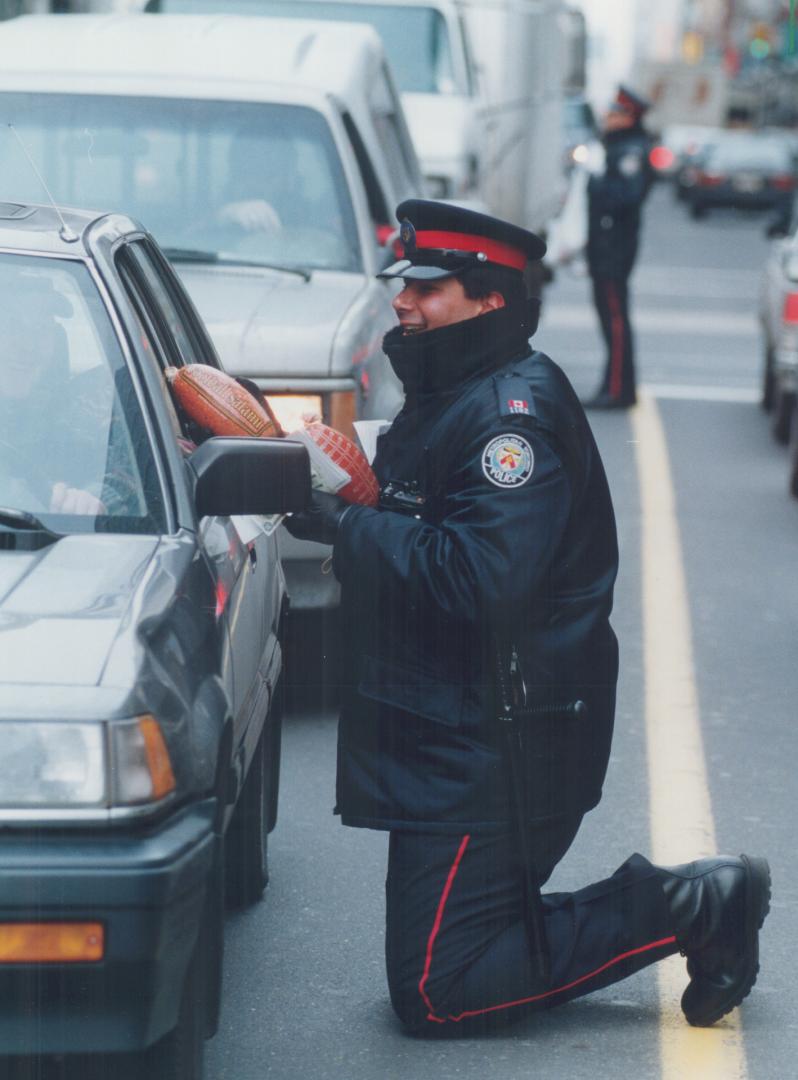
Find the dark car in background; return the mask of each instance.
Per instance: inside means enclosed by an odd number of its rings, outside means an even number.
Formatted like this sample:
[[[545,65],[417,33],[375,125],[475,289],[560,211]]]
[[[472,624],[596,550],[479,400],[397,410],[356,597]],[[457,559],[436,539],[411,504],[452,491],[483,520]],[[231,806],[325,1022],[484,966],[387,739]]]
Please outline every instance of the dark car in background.
[[[789,218],[796,185],[794,162],[790,142],[779,136],[749,132],[736,131],[709,145],[695,163],[693,181],[685,194],[691,216],[697,218],[703,217],[710,209],[724,207],[761,210],[772,209],[781,218]]]
[[[274,825],[279,774],[281,631],[287,595],[275,543],[276,516],[307,504],[310,468],[304,447],[283,439],[209,438],[177,412],[164,371],[192,364],[219,365],[214,349],[185,291],[149,233],[127,217],[5,203],[0,204],[0,341],[0,848],[0,1069],[8,1056],[114,1055],[103,1076],[200,1078],[203,1040],[215,1030],[220,1004],[224,901],[243,906],[260,898],[267,880],[267,831]]]

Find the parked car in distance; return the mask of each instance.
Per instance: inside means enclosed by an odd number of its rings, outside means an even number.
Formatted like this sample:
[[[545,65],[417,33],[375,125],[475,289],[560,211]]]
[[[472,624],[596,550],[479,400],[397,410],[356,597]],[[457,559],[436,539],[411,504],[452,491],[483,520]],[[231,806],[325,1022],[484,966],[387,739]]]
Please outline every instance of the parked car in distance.
[[[282,439],[208,438],[181,419],[170,396],[165,368],[219,361],[187,294],[151,236],[129,217],[2,202],[0,209],[0,331],[4,345],[0,387],[0,841],[0,1068],[8,1055],[115,1055],[107,1075],[200,1080],[203,1040],[216,1029],[221,996],[224,897],[240,906],[260,898],[267,878],[267,832],[275,823],[279,774],[281,638],[286,593],[274,536],[263,517],[301,509],[310,497],[309,461],[302,445]]]
[[[288,432],[300,426],[302,414],[310,412],[349,435],[354,419],[392,419],[402,403],[402,388],[380,347],[384,335],[396,322],[391,302],[396,286],[374,276],[394,255],[388,243],[397,226],[393,209],[403,198],[419,194],[422,179],[380,39],[370,26],[218,15],[139,15],[25,17],[3,25],[0,37],[0,113],[11,122],[44,170],[56,199],[70,205],[120,208],[147,224],[177,268],[211,334],[227,372],[256,380]],[[335,607],[339,593],[334,576],[320,572],[330,548],[294,540],[281,528],[280,543],[294,609]],[[30,196],[32,172],[8,132],[0,140],[4,192],[11,198]]]
[[[763,338],[762,406],[770,415],[772,432],[777,442],[790,444],[789,488],[793,495],[798,497],[798,218],[784,234],[773,240],[763,274],[759,302],[759,312]]]
[[[697,162],[693,182],[687,192],[687,201],[692,218],[703,217],[711,208],[728,207],[743,209],[772,209],[789,220],[796,184],[796,178],[790,144],[782,137],[750,132],[734,131],[719,141],[709,145]]]

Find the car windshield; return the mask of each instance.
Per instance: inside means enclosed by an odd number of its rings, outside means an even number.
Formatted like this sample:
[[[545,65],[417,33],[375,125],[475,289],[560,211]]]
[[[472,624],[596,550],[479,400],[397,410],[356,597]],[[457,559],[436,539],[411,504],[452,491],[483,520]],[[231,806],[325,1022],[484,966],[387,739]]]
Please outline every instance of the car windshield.
[[[164,504],[150,439],[122,351],[107,310],[87,266],[82,261],[0,253],[0,376],[0,507],[33,515],[54,532],[164,532]],[[3,516],[3,525],[13,524],[13,516]]]
[[[307,269],[360,270],[361,259],[353,210],[342,167],[326,119],[315,110],[299,106],[202,100],[26,93],[0,94],[0,115],[14,126],[44,175],[56,201],[63,205],[123,211],[142,221],[164,247],[255,263]],[[24,202],[31,200],[32,170],[11,132],[0,133],[0,166],[3,178],[3,198]]]
[[[446,20],[436,8],[413,5],[336,2],[332,0],[207,0],[152,0],[146,10],[173,13],[200,12],[222,12],[296,18],[300,17],[330,21],[365,22],[373,26],[380,35],[400,91],[421,93],[446,94],[461,92],[456,82]]]
[[[792,166],[788,145],[780,141],[743,137],[739,138],[727,137],[708,151],[706,165],[717,170],[729,171],[749,168],[789,173]]]

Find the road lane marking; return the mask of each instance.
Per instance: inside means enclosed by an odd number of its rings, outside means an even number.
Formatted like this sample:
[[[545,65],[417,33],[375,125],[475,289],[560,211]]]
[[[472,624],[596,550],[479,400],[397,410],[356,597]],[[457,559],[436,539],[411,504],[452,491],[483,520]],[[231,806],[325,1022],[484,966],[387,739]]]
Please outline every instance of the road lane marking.
[[[635,331],[663,334],[687,334],[692,336],[727,337],[749,337],[756,338],[759,332],[759,320],[755,314],[747,311],[692,311],[679,307],[640,307],[634,304],[632,314]],[[598,322],[592,304],[558,303],[544,304],[541,315],[541,330],[564,328],[573,330],[590,328],[594,330]]]
[[[655,400],[643,391],[638,406],[630,412],[636,445],[641,504],[641,543],[646,723],[652,860],[660,864],[680,863],[716,853],[715,831],[708,786],[693,660],[690,616],[674,493],[663,426]],[[745,1080],[748,1070],[737,1010],[711,1029],[691,1028],[682,1015],[679,1000],[688,980],[683,957],[677,955],[659,963],[661,1077],[665,1080]]]

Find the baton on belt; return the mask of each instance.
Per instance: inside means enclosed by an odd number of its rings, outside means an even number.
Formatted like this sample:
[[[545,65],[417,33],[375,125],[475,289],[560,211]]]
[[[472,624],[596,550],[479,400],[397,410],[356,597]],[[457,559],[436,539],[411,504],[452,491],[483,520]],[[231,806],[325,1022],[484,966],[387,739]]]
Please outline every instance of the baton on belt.
[[[496,641],[496,671],[501,709],[500,722],[505,726],[510,786],[522,872],[522,916],[526,932],[530,958],[546,987],[550,984],[551,964],[545,927],[544,910],[537,873],[531,857],[528,830],[525,779],[522,771],[524,756],[524,733],[521,727],[521,720],[557,713],[582,716],[588,708],[582,700],[566,705],[553,705],[526,706],[524,688],[519,683],[517,654],[514,648],[505,650],[497,636]]]

